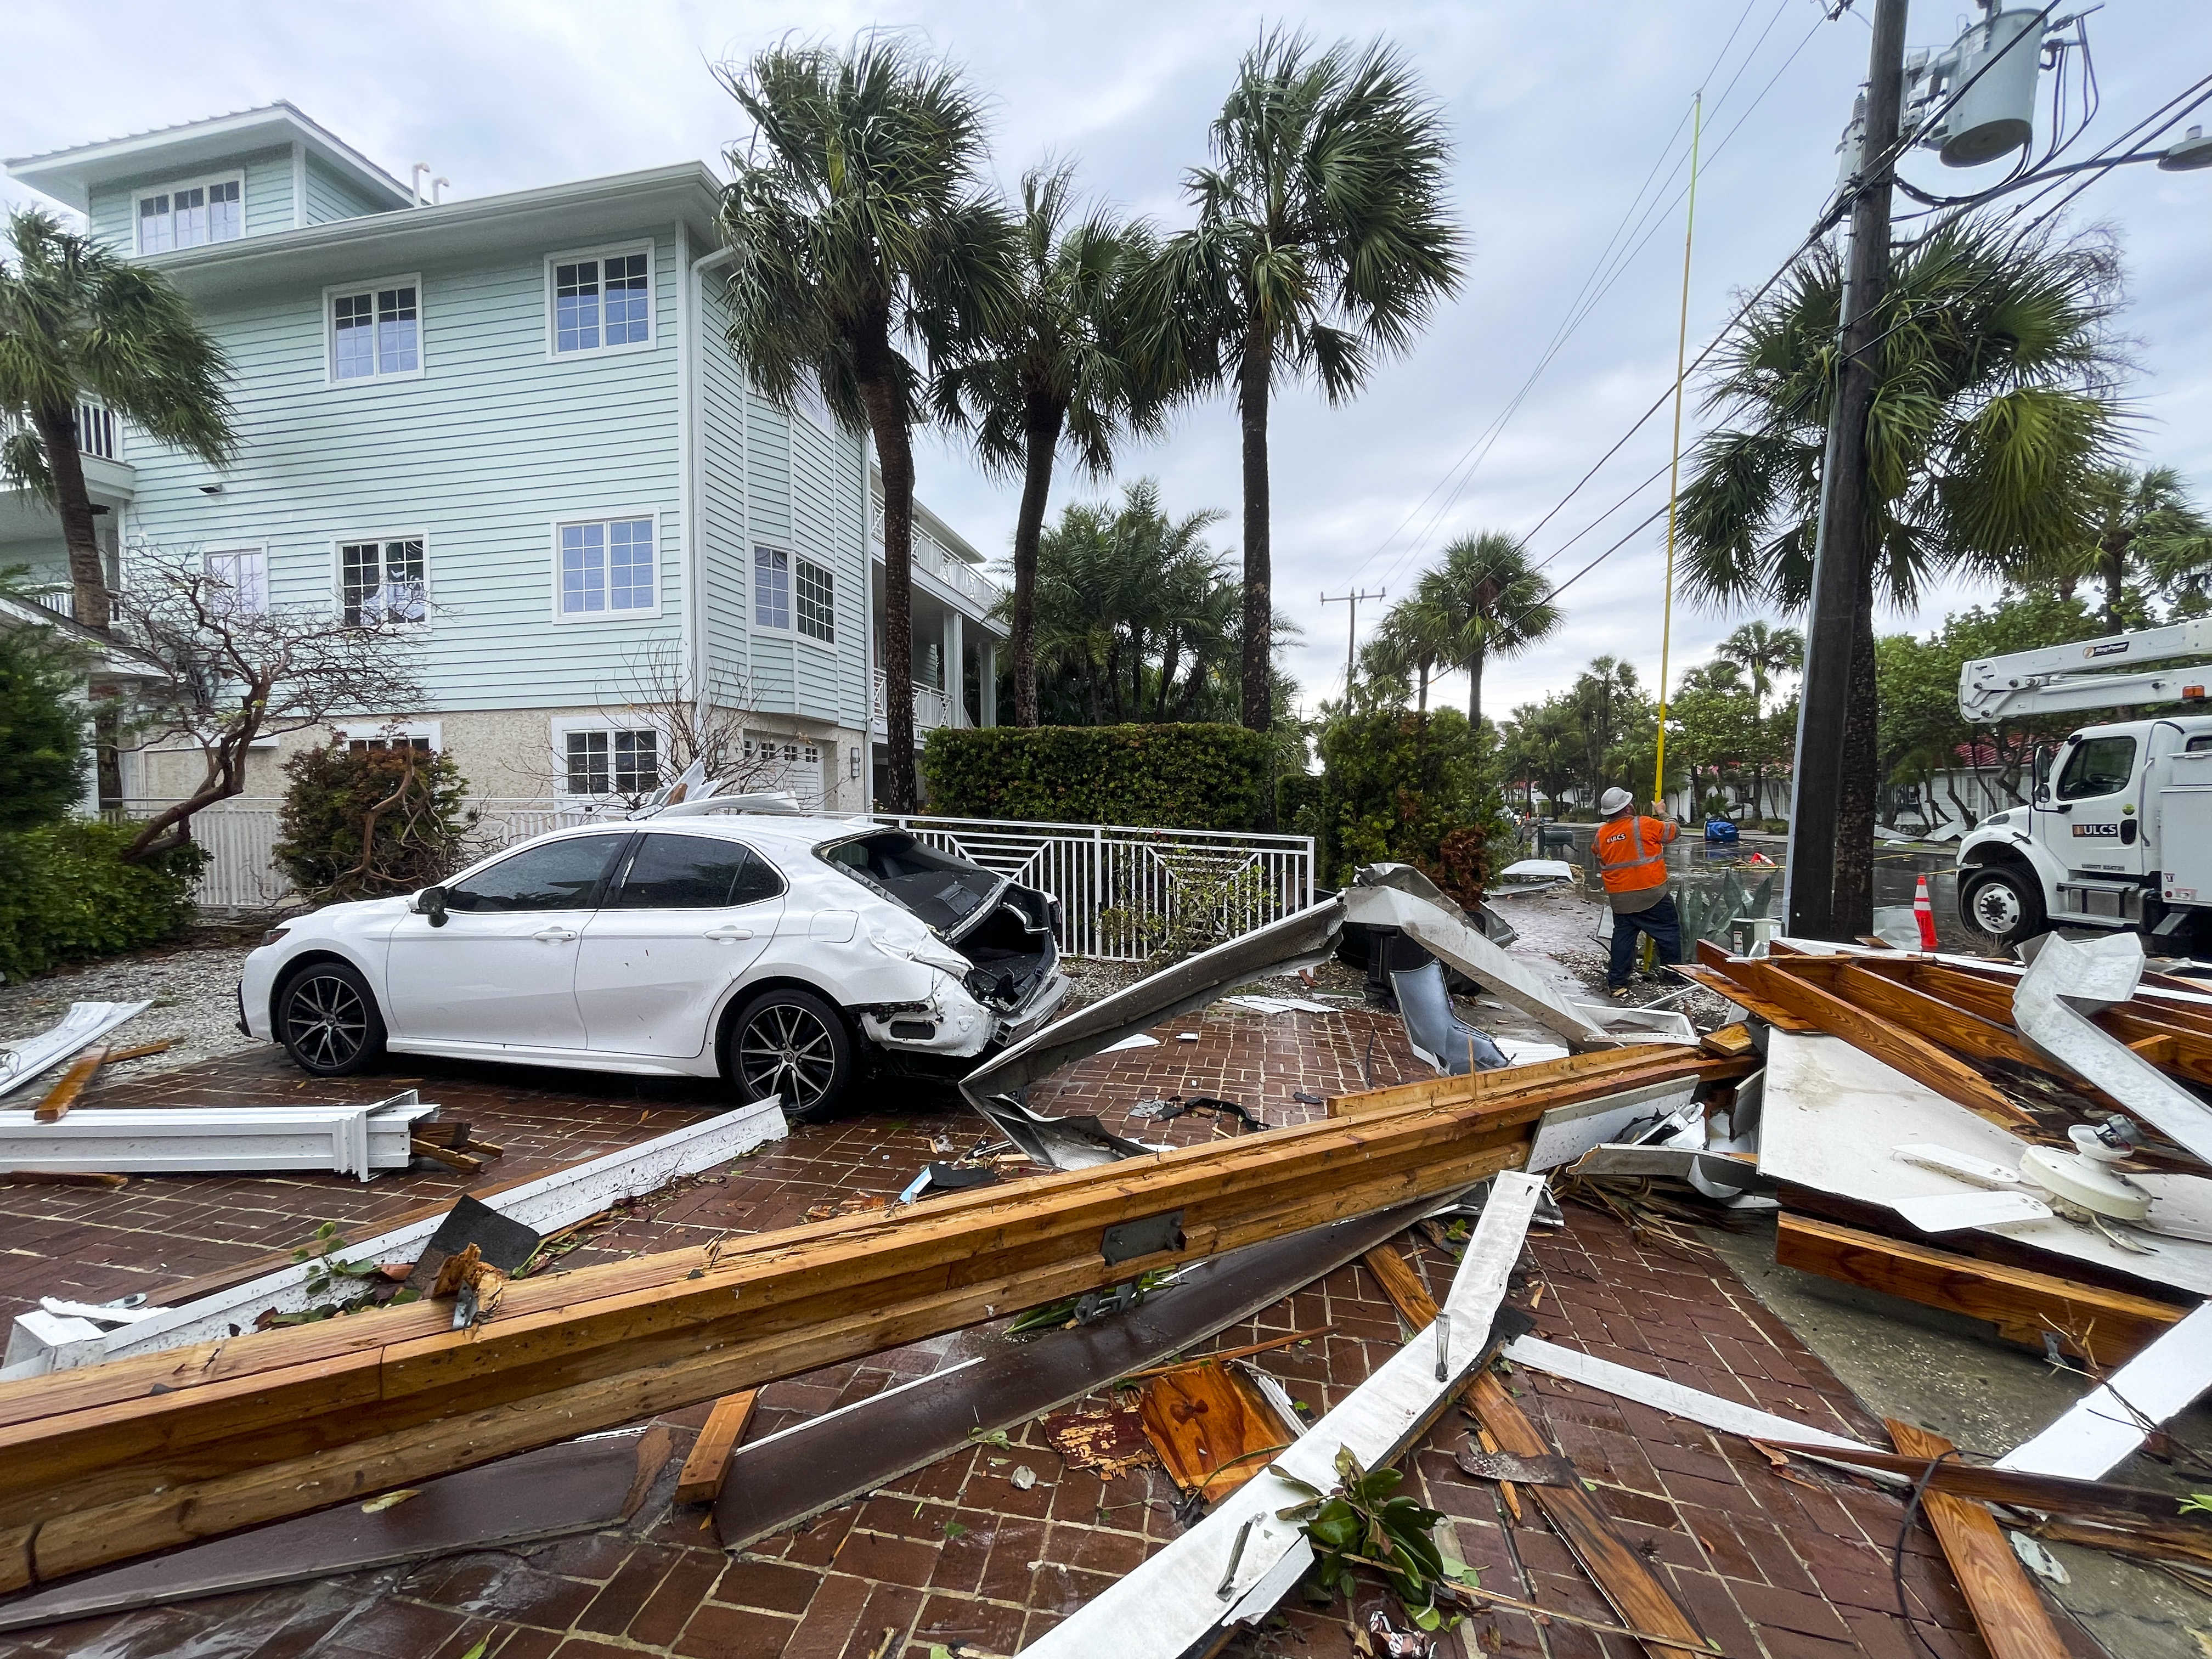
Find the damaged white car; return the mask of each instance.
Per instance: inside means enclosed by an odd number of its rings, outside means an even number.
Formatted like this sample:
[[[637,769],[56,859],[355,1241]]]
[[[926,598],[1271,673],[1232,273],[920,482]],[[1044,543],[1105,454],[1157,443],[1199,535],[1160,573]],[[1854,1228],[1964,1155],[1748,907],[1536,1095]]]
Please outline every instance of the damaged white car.
[[[1070,992],[1054,939],[1056,901],[988,869],[873,823],[715,812],[722,802],[699,802],[635,822],[564,830],[524,842],[414,896],[332,905],[273,929],[247,959],[240,987],[241,1030],[283,1045],[300,1067],[317,1076],[346,1075],[372,1066],[386,1051],[647,1074],[723,1078],[746,1101],[779,1096],[795,1118],[829,1112],[857,1079],[872,1071],[952,1079],[1048,1022]]]

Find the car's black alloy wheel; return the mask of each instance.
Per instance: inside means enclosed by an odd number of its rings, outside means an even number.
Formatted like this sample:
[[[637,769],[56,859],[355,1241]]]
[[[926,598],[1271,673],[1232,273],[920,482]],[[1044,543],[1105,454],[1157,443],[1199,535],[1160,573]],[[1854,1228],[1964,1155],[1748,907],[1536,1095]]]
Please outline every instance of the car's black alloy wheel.
[[[276,1000],[276,1034],[295,1064],[312,1074],[325,1077],[350,1075],[367,1069],[383,1056],[386,1029],[368,984],[356,969],[342,963],[317,963],[303,969],[286,981]]]
[[[836,1108],[853,1071],[853,1042],[841,1015],[823,1000],[805,990],[782,989],[764,993],[745,1006],[731,1028],[727,1071],[746,1101],[780,1097],[787,1115],[796,1121],[822,1115]]]

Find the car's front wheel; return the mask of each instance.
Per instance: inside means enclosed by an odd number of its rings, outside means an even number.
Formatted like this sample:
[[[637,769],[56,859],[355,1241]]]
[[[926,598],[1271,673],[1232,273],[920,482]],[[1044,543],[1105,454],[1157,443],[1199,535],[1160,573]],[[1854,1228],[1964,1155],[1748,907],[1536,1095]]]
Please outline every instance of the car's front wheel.
[[[276,999],[275,1033],[295,1065],[318,1078],[358,1074],[377,1062],[385,1052],[386,1029],[366,980],[356,969],[341,962],[318,962],[298,971],[285,981]]]
[[[787,1118],[795,1122],[821,1117],[836,1109],[849,1083],[854,1068],[854,1042],[841,1014],[824,1000],[804,989],[780,988],[760,994],[745,1005],[731,1026],[727,1040],[726,1071],[744,1101],[780,1098]]]

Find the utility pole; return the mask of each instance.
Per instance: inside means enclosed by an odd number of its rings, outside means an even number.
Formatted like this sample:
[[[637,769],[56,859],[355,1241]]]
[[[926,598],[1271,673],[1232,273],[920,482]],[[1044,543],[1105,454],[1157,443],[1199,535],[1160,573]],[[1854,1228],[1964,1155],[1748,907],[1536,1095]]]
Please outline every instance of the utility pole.
[[[1321,596],[1321,603],[1347,603],[1350,607],[1347,647],[1346,696],[1348,704],[1351,697],[1355,678],[1357,635],[1356,623],[1358,604],[1364,600],[1387,598],[1387,589],[1370,593],[1356,590],[1343,596],[1329,596],[1323,592]]]
[[[1817,939],[1838,938],[1834,890],[1845,730],[1850,711],[1856,632],[1869,558],[1867,424],[1875,390],[1875,368],[1863,355],[1875,338],[1889,257],[1893,178],[1904,76],[1907,0],[1876,0],[1867,100],[1842,297],[1840,363],[1824,454],[1812,600],[1801,700],[1785,882],[1787,930],[1793,935]]]

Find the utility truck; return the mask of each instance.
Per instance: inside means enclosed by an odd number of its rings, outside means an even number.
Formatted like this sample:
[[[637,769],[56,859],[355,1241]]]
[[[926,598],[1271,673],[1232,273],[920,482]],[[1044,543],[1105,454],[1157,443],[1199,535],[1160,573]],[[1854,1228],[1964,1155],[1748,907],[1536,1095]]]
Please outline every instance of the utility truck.
[[[2172,709],[2157,716],[2084,726],[2038,757],[2031,803],[1987,817],[1960,844],[1957,856],[1959,907],[1967,925],[2009,945],[2058,925],[2146,933],[2175,955],[2212,945],[2212,708],[2206,702],[2212,665],[2136,671],[2133,665],[2212,657],[2212,618],[1968,662],[1960,671],[1960,714],[1975,723],[2096,710]]]

